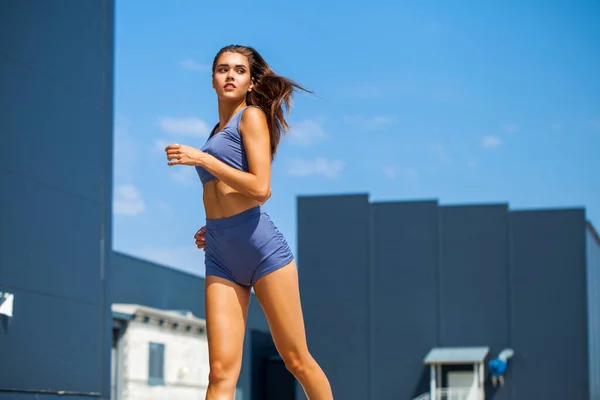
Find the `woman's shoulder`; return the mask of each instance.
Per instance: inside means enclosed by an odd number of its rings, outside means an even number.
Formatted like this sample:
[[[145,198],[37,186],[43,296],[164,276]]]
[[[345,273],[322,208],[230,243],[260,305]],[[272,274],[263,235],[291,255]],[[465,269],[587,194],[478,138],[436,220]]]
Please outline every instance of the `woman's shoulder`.
[[[260,118],[264,118],[266,121],[266,114],[259,106],[253,105],[248,105],[243,111],[241,117],[243,119],[247,117],[247,119]]]
[[[250,127],[250,130],[259,129],[267,127],[267,121],[266,114],[260,107],[251,105],[242,111],[238,127],[240,130],[244,130]]]

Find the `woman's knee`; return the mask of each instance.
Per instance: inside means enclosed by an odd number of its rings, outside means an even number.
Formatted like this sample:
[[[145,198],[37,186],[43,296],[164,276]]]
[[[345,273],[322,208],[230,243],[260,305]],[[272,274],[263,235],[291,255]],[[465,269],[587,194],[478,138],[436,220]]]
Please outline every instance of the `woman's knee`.
[[[293,351],[289,351],[281,354],[282,358],[287,369],[295,376],[300,376],[306,373],[306,371],[310,366],[313,361],[313,359],[308,350],[300,351],[295,350]]]
[[[231,363],[225,363],[221,361],[213,361],[210,363],[209,380],[210,384],[224,387],[228,387],[235,388],[239,375],[239,368]]]

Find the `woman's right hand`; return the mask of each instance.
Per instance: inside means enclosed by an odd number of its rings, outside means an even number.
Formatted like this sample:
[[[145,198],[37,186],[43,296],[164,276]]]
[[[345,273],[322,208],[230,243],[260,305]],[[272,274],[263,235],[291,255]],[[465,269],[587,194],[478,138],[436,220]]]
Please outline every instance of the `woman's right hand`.
[[[205,252],[205,234],[206,230],[205,225],[198,230],[194,236],[195,242],[197,246],[199,249],[203,249]]]

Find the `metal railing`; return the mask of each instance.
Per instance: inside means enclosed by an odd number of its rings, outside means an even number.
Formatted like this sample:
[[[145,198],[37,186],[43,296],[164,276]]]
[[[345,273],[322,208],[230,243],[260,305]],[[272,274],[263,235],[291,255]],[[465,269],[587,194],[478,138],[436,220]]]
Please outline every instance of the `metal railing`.
[[[414,400],[481,400],[479,395],[476,391],[476,389],[468,388],[437,388],[435,394],[433,398],[430,393],[425,393],[413,399]]]
[[[425,393],[413,399],[414,400],[430,400],[430,395],[429,393]]]

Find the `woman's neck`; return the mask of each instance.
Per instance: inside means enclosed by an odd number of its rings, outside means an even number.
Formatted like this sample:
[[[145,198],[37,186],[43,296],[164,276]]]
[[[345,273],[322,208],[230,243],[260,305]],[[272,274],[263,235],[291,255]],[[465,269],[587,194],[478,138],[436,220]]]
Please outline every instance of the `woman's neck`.
[[[246,106],[246,102],[244,99],[241,103],[237,102],[236,103],[228,102],[219,102],[218,106],[219,120],[219,130],[226,126],[226,125],[235,113],[241,109]]]

